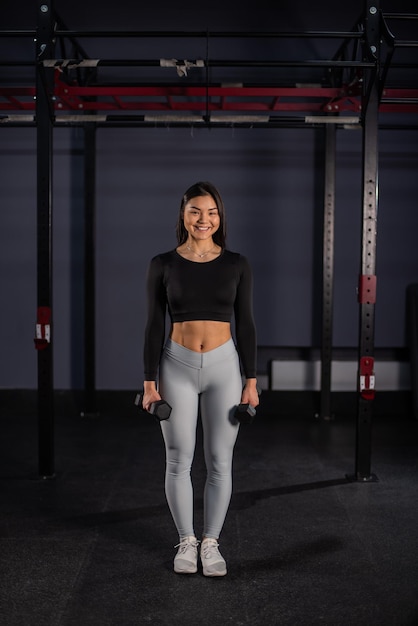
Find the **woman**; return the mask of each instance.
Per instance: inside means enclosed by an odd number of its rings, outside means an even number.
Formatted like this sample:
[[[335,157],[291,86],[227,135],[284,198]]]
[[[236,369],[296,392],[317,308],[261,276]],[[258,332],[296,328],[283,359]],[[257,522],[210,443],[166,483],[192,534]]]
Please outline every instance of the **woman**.
[[[233,451],[240,425],[234,417],[234,410],[240,402],[257,406],[259,402],[256,384],[256,333],[252,310],[252,273],[246,258],[225,248],[226,226],[224,204],[218,191],[210,182],[198,182],[190,187],[183,196],[176,229],[178,248],[154,257],[149,266],[147,278],[148,320],[146,325],[144,349],[144,382],[143,409],[148,410],[151,404],[163,398],[172,408],[170,419],[160,422],[166,450],[166,469],[165,488],[168,504],[179,535],[178,551],[174,560],[174,572],[188,574],[197,572],[198,544],[193,527],[193,491],[191,479],[191,469],[196,440],[196,430],[199,407],[202,421],[207,478],[204,493],[204,529],[200,552],[204,576],[223,576],[227,573],[226,564],[219,551],[218,539],[224,523],[232,493],[232,467]],[[164,346],[166,314],[167,309],[171,323],[169,337]],[[231,333],[231,319],[235,315],[236,348]],[[245,376],[243,385],[240,362]]]

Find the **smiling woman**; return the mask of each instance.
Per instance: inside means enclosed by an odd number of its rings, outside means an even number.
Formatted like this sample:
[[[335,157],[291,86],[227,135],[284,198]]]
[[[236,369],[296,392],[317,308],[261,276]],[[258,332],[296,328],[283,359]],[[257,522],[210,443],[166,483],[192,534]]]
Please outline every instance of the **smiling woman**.
[[[222,247],[214,242],[213,236],[219,229],[221,220],[218,208],[211,195],[197,196],[186,202],[183,211],[182,225],[187,234],[187,238],[185,242],[177,247],[177,253],[187,260],[203,263],[218,257],[222,251]],[[172,340],[192,350],[202,352],[211,350],[228,341],[231,337],[229,322],[209,320],[186,320],[182,322],[174,322],[170,336]]]
[[[183,222],[185,230],[188,232],[188,238],[185,243],[176,250],[187,259],[194,255],[201,261],[210,255],[209,259],[220,254],[222,248],[213,242],[213,236],[219,228],[220,220],[218,209],[211,196],[203,196],[194,198],[185,205],[183,215]],[[210,247],[205,250],[209,243]]]
[[[200,553],[204,576],[223,576],[227,573],[225,561],[218,550],[218,539],[224,523],[232,492],[232,458],[239,427],[234,411],[239,403],[257,406],[259,402],[256,384],[256,331],[253,317],[252,290],[252,273],[246,258],[225,248],[226,228],[224,204],[218,190],[209,182],[200,182],[190,187],[182,197],[176,231],[179,245],[174,250],[158,255],[151,260],[147,277],[148,319],[145,332],[143,409],[149,410],[150,406],[163,398],[172,408],[170,419],[160,422],[166,449],[166,496],[179,536],[178,552],[174,560],[174,572],[188,574],[197,572],[198,547],[193,520],[193,494],[191,471],[195,448],[196,426],[199,412],[202,420],[207,477],[204,495],[204,522],[202,546]],[[166,310],[171,320],[170,334],[164,346]],[[235,316],[236,347],[231,334],[231,320]],[[244,372],[245,382],[243,387],[240,363]]]

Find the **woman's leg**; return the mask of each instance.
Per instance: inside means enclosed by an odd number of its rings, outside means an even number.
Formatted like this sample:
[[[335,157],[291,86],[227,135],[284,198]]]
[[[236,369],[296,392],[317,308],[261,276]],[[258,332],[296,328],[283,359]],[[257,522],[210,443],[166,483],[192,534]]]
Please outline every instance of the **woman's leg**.
[[[193,490],[191,478],[191,468],[195,450],[198,409],[198,392],[197,388],[198,374],[196,370],[174,359],[172,355],[173,350],[166,350],[161,361],[159,383],[159,389],[162,396],[172,407],[170,418],[160,423],[165,444],[166,456],[165,493],[172,516],[181,540],[186,537],[194,535],[193,510]]]
[[[202,421],[204,436],[204,451],[207,470],[207,477],[204,496],[204,537],[219,538],[229,506],[232,492],[232,470],[233,452],[239,429],[239,424],[233,417],[234,410],[240,401],[242,390],[242,379],[240,371],[238,356],[234,348],[233,352],[220,362],[212,365],[203,370],[202,383],[201,406]]]

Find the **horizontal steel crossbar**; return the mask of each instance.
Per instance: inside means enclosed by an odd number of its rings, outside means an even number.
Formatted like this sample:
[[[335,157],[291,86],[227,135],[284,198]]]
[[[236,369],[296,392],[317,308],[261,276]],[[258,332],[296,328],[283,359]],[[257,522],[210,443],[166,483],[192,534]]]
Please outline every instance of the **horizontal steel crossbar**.
[[[202,111],[271,113],[280,112],[330,113],[337,114],[342,112],[359,113],[361,109],[361,95],[358,90],[351,87],[287,87],[207,86],[182,87],[162,85],[144,86],[87,86],[69,85],[57,79],[51,96],[56,114],[67,111],[131,111],[191,112]],[[36,87],[0,87],[0,111],[18,112],[35,110],[36,102]],[[380,105],[380,112],[404,112],[418,113],[418,89],[384,89]]]

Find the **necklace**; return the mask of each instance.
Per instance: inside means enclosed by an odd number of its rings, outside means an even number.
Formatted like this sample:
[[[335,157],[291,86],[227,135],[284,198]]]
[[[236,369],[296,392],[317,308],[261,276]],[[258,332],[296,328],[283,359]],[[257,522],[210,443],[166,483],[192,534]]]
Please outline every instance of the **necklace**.
[[[197,256],[197,257],[202,258],[206,257],[208,254],[214,250],[215,246],[214,246],[209,250],[206,252],[202,254],[200,254],[196,252],[188,245],[186,245],[186,248],[191,252]]]

